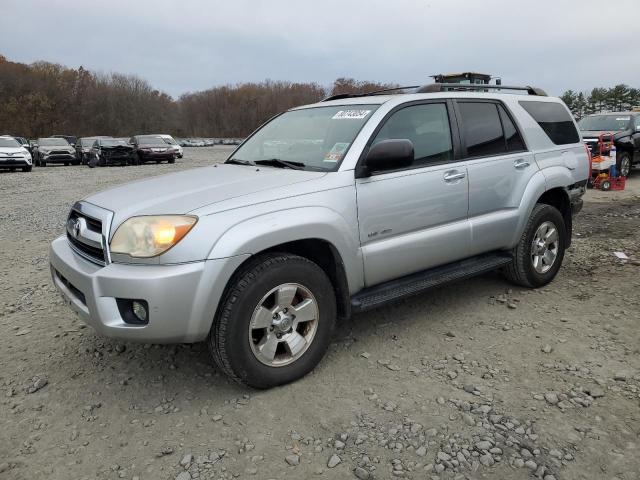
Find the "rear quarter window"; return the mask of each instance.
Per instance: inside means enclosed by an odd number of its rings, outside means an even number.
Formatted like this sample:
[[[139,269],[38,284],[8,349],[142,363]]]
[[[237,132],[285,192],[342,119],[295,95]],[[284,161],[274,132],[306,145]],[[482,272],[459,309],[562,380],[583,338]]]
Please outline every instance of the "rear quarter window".
[[[580,138],[574,123],[568,111],[563,105],[559,103],[532,101],[520,101],[519,103],[539,125],[554,144],[559,145],[579,143]]]

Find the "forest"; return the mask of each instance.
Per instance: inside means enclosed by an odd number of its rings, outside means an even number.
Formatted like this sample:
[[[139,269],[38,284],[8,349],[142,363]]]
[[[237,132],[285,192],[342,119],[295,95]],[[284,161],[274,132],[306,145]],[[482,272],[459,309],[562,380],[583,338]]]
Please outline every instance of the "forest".
[[[187,93],[176,99],[156,89],[147,81],[137,76],[114,73],[95,73],[80,67],[76,69],[46,62],[37,62],[29,65],[10,61],[0,55],[0,134],[9,134],[31,138],[56,134],[83,136],[101,135],[124,136],[142,133],[169,133],[179,137],[244,137],[273,115],[294,106],[315,102],[331,94],[363,92],[393,87],[397,85],[342,78],[337,78],[329,88],[316,83],[301,83],[267,80],[260,82],[218,86],[202,91]],[[620,85],[611,88],[595,88],[589,93],[567,91],[561,97],[578,118],[586,114],[607,110],[622,110],[640,104],[640,90]]]

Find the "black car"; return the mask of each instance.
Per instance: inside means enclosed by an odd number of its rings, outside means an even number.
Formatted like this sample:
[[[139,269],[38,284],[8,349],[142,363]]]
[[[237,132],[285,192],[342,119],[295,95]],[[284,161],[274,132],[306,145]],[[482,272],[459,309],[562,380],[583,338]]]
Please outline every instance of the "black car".
[[[128,144],[125,140],[110,138],[97,138],[94,142],[92,147],[88,155],[88,165],[92,168],[96,166],[123,165],[129,164],[133,160],[134,147]]]
[[[166,161],[169,163],[175,163],[176,155],[176,150],[170,145],[165,142],[160,136],[154,135],[139,135],[131,138],[129,142],[133,147],[135,151],[135,164],[141,164],[150,161],[154,161],[159,164],[162,161]]]
[[[47,138],[39,138],[32,148],[33,152],[33,160],[35,165],[44,167],[49,163],[63,163],[64,165],[75,164],[79,164],[79,160],[76,159],[75,150],[64,138],[53,137]]]
[[[615,112],[610,113],[587,115],[578,122],[584,141],[595,154],[596,152],[599,134],[614,133],[614,143],[616,147],[617,170],[621,176],[628,177],[631,173],[634,165],[640,164],[640,112]]]
[[[91,137],[84,137],[78,138],[75,145],[76,155],[81,164],[87,164],[89,159],[89,155],[90,151],[94,144],[97,139],[106,138],[112,138],[108,136],[93,136]]]

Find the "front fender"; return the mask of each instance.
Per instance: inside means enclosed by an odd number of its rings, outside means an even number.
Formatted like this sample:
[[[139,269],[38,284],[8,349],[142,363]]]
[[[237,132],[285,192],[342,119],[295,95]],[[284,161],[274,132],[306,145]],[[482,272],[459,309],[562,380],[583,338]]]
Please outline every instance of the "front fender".
[[[320,239],[332,244],[340,255],[344,264],[350,292],[354,294],[363,284],[362,255],[357,241],[358,237],[357,222],[349,223],[344,217],[334,210],[324,207],[315,206],[291,208],[262,214],[242,221],[234,225],[224,232],[214,244],[207,259],[217,259],[249,254],[253,255],[281,244],[308,239]]]

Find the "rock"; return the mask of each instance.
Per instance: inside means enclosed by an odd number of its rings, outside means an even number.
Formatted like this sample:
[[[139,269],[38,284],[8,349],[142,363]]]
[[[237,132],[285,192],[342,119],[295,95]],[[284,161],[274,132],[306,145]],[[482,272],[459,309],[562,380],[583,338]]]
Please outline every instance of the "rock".
[[[116,347],[115,345],[114,349],[118,354],[125,352],[126,348],[127,347],[123,344],[116,344]]]
[[[8,463],[2,462],[4,463],[0,463],[0,473],[2,473],[9,470],[10,467]]]
[[[453,358],[458,361],[460,362],[464,362],[465,357],[463,353],[460,352],[453,355]]]
[[[450,331],[449,331],[444,334],[448,337],[452,338],[456,336],[454,332]]]
[[[492,455],[488,454],[481,455],[479,459],[480,463],[485,466],[492,466],[495,462],[492,456]]]
[[[216,414],[211,417],[212,421],[216,422],[222,420],[223,416],[219,414]]]
[[[473,393],[475,390],[475,386],[472,384],[464,384],[463,389],[465,392],[469,393]]]
[[[285,460],[288,464],[292,466],[296,466],[299,465],[300,461],[300,459],[299,455],[295,454],[292,454],[285,457]]]
[[[344,449],[345,447],[345,443],[339,440],[336,440],[334,443],[334,448],[338,450]]]
[[[475,448],[480,451],[487,451],[492,448],[492,443],[488,441],[484,440],[486,441],[482,441],[478,442],[475,444]]]
[[[48,380],[46,378],[42,377],[36,377],[38,378],[34,378],[34,380],[32,384],[27,386],[26,393],[30,394],[34,393],[43,388],[48,384]]]
[[[333,468],[340,464],[342,460],[341,459],[338,455],[334,454],[328,459],[327,466],[329,468]]]
[[[451,456],[445,452],[439,451],[436,457],[438,461],[449,461],[451,458]]]
[[[399,371],[400,369],[400,367],[394,364],[388,364],[387,363],[386,368],[392,371]]]
[[[626,372],[617,372],[613,377],[615,381],[624,382],[626,382],[627,378],[627,376]]]
[[[537,463],[532,460],[529,460],[525,461],[524,465],[531,470],[536,470],[537,468]]]
[[[368,359],[370,356],[371,355],[367,352],[363,352],[359,355],[362,357],[366,359]]]
[[[553,350],[553,349],[550,344],[545,344],[541,349],[542,352],[547,354],[552,352]]]
[[[466,425],[471,426],[475,426],[476,423],[474,418],[472,415],[468,414],[464,414],[463,416],[463,420]]]
[[[594,398],[597,398],[604,397],[605,393],[603,389],[598,387],[593,387],[588,390],[589,395]]]
[[[457,378],[458,375],[457,372],[453,371],[449,371],[447,374],[448,377],[452,380],[456,378]]]
[[[192,478],[190,473],[186,471],[184,471],[180,473],[175,477],[175,480],[191,480],[191,478]]]
[[[516,309],[517,307],[516,303],[512,302],[508,302],[507,305],[508,308],[511,309]]]
[[[424,445],[417,448],[415,452],[416,454],[417,455],[421,457],[425,456],[427,452],[427,449]]]
[[[192,460],[192,455],[190,454],[185,454],[180,462],[180,465],[184,466],[182,467],[187,467],[191,464]]]
[[[361,467],[356,467],[354,471],[354,473],[357,478],[361,480],[369,480],[370,478],[370,473],[365,469]]]
[[[552,392],[548,392],[544,394],[545,401],[546,400],[550,405],[554,405],[558,404],[559,400],[558,396],[556,393]]]

